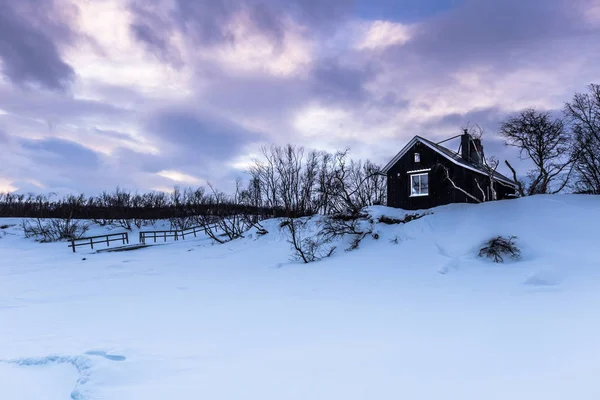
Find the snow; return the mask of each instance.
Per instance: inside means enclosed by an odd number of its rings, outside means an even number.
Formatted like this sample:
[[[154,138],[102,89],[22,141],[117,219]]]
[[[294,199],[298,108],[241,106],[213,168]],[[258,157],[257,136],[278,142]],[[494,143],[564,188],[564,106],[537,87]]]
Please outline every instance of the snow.
[[[27,368],[17,364],[0,364],[0,391],[2,399],[19,400],[35,400],[39,399],[50,400],[61,400],[68,399],[72,394],[74,382],[78,380],[77,370],[71,365],[64,363],[55,364],[49,361],[27,366]]]
[[[215,246],[205,237],[121,253],[94,253],[81,247],[73,254],[66,243],[39,244],[23,237],[16,226],[0,229],[0,399],[219,399],[302,400],[361,399],[599,399],[597,373],[600,369],[600,254],[597,225],[600,218],[599,196],[543,196],[475,205],[450,205],[434,209],[432,214],[403,225],[374,224],[379,241],[368,235],[357,250],[346,252],[340,247],[331,258],[307,265],[290,262],[291,249],[277,219],[266,221],[267,236],[249,232],[244,239]],[[476,257],[482,242],[496,235],[516,235],[523,259],[498,265]],[[368,210],[375,220],[381,214],[401,219],[408,212],[375,206]],[[19,224],[20,220],[0,219],[0,225]],[[107,228],[94,227],[89,234],[99,234]]]

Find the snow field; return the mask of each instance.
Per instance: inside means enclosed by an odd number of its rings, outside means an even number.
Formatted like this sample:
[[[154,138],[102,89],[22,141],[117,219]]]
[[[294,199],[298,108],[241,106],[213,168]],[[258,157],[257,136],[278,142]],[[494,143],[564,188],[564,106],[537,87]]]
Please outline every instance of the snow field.
[[[477,205],[452,205],[433,209],[433,214],[405,225],[374,225],[380,240],[367,237],[356,251],[346,252],[340,247],[332,258],[308,265],[289,262],[290,247],[276,219],[263,223],[270,234],[260,237],[251,232],[243,239],[222,245],[212,245],[204,238],[123,253],[70,252],[65,243],[39,244],[21,237],[15,226],[0,234],[0,361],[0,399],[135,399],[211,398],[216,399],[460,399],[598,399],[600,391],[596,376],[600,368],[600,252],[596,225],[600,218],[600,200],[592,196],[537,196],[530,198]],[[517,235],[524,257],[518,262],[495,264],[476,258],[478,246],[493,235]],[[370,215],[403,216],[403,211],[374,206]],[[36,392],[26,395],[23,387],[42,390],[45,397]],[[389,241],[398,236],[398,245]]]

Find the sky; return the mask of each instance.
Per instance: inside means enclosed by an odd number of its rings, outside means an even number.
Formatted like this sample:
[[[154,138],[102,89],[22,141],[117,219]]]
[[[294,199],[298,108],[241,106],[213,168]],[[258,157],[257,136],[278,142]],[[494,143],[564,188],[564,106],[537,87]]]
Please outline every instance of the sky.
[[[438,141],[459,134],[465,126],[477,124],[485,128],[485,155],[514,160],[517,152],[504,146],[497,133],[501,120],[527,107],[559,112],[575,92],[583,92],[590,83],[600,83],[600,0],[113,0],[0,0],[0,191],[45,192],[94,194],[118,186],[135,190],[170,190],[174,186],[197,186],[210,182],[227,191],[237,177],[247,178],[246,169],[260,154],[261,145],[290,143],[310,149],[329,150],[350,148],[353,157],[371,160],[383,166],[416,134]],[[521,171],[528,165],[514,162]]]

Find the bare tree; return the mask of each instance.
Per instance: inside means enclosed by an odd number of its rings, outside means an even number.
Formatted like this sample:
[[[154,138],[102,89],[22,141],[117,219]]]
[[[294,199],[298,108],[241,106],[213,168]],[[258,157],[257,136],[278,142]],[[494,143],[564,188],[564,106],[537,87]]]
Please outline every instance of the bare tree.
[[[258,189],[261,204],[283,209],[285,216],[294,217],[312,215],[319,212],[326,214],[344,212],[351,210],[355,212],[366,206],[384,203],[386,194],[385,177],[378,173],[379,167],[368,160],[364,162],[349,159],[349,149],[332,153],[314,151],[306,152],[304,148],[290,145],[282,146],[273,145],[262,149],[264,159],[256,160],[249,170],[251,180]]]
[[[510,169],[513,176],[513,180],[516,184],[517,185],[516,189],[517,193],[520,197],[526,196],[527,195],[524,182],[518,178],[516,171],[513,167],[508,161],[509,160],[505,160],[505,162],[506,166]]]
[[[510,118],[501,125],[500,133],[505,139],[505,144],[519,149],[520,159],[530,159],[536,167],[528,173],[531,181],[524,193],[528,195],[552,193],[559,193],[567,184],[572,161],[569,143],[569,136],[565,129],[563,121],[552,117],[549,112],[539,112],[532,108],[523,111],[518,115]],[[507,164],[515,176],[514,169],[507,161]]]
[[[487,173],[488,177],[490,192],[490,199],[488,200],[495,201],[498,199],[496,188],[497,181],[495,175],[497,169],[499,165],[499,161],[496,157],[492,157],[488,158],[483,158],[484,167]]]
[[[261,152],[262,150],[263,160],[255,160],[253,165],[250,167],[249,172],[259,191],[262,204],[267,207],[275,209],[281,205],[278,198],[279,178],[276,169],[276,153],[275,146],[273,145],[269,147],[262,147]]]
[[[588,88],[588,93],[578,93],[574,95],[573,100],[565,105],[565,114],[569,122],[573,135],[573,140],[572,157],[574,158],[575,180],[574,189],[578,192],[596,194],[600,194],[600,85],[592,84]]]

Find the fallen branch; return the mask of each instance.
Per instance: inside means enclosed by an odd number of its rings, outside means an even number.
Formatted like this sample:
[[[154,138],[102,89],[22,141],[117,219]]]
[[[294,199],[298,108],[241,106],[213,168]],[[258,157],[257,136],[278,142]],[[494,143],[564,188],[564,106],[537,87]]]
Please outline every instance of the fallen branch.
[[[455,183],[450,177],[448,169],[443,165],[441,164],[437,164],[437,167],[439,167],[443,169],[445,173],[446,177],[447,180],[451,183],[454,188],[455,189],[461,192],[467,196],[469,198],[478,203],[482,202],[474,196],[469,193],[465,190],[456,185]]]

